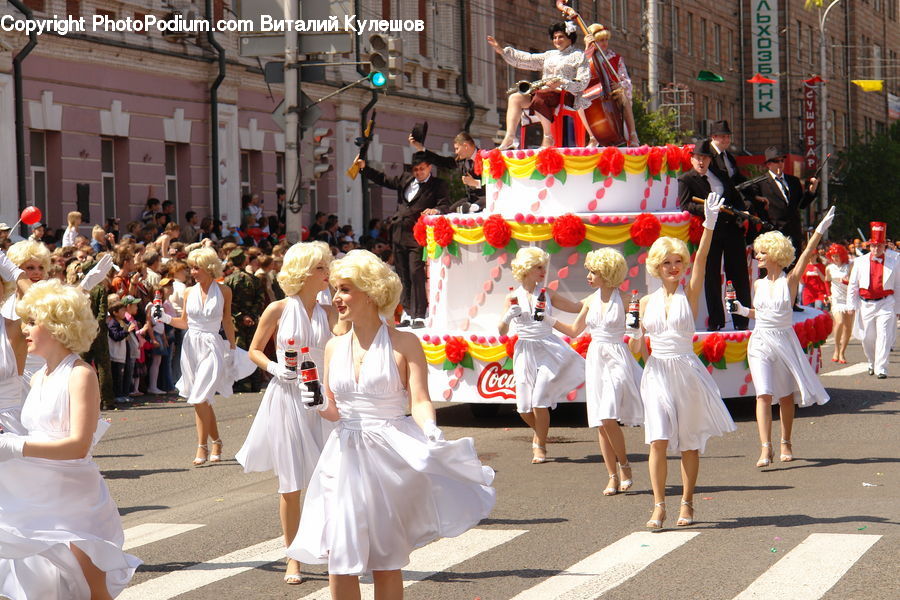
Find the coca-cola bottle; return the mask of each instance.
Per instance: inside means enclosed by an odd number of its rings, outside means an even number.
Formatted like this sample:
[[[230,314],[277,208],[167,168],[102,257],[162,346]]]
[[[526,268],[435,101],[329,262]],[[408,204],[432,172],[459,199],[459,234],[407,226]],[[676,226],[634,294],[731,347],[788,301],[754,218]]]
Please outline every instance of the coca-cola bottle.
[[[542,287],[537,298],[535,305],[533,317],[534,321],[543,321],[546,309],[546,288]]]
[[[298,363],[298,353],[296,348],[294,345],[294,339],[292,338],[287,341],[287,346],[284,352],[284,363],[286,368],[292,371],[296,372]]]
[[[163,310],[163,303],[162,290],[157,289],[154,294],[154,298],[152,302],[153,307],[152,310],[152,315],[155,320],[159,320],[162,316]]]
[[[311,391],[314,395],[313,401],[306,404],[309,408],[322,405],[324,401],[316,364],[310,359],[308,346],[301,348],[302,357],[302,361],[300,365],[300,376],[301,380],[305,385],[307,390]]]
[[[514,288],[513,287],[509,287],[509,301],[511,306],[513,305],[517,305],[519,304],[518,297],[512,292],[514,292]]]
[[[628,304],[628,307],[626,317],[626,326],[635,329],[639,327],[639,311],[640,303],[638,294],[638,290],[632,290],[632,294]]]
[[[726,281],[725,296],[726,311],[729,313],[734,313],[736,309],[735,304],[736,297],[736,293],[731,280]]]

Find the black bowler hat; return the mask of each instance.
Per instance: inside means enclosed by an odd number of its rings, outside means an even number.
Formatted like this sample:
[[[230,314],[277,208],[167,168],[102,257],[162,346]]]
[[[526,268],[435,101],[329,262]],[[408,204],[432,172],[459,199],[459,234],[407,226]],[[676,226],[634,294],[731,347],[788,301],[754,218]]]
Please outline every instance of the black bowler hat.
[[[720,120],[713,123],[710,130],[710,135],[733,135],[727,120]]]
[[[411,161],[411,165],[415,166],[422,163],[426,163],[430,164],[427,154],[424,152],[416,152],[412,154]]]
[[[420,144],[424,144],[427,135],[428,129],[428,122],[422,123],[416,123],[411,131],[411,135],[414,141]]]
[[[701,156],[712,157],[713,153],[711,147],[711,143],[709,139],[706,139],[701,142],[695,145],[692,154],[696,156]]]
[[[765,155],[765,161],[769,162],[777,159],[786,157],[787,153],[783,151],[777,146],[771,146],[766,148],[764,153]]]

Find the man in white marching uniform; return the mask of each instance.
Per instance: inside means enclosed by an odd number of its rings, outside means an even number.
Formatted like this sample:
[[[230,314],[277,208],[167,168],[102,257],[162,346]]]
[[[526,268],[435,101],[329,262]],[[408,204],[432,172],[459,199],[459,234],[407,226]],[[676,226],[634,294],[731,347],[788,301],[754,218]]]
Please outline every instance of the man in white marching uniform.
[[[900,254],[893,251],[886,251],[886,222],[871,222],[870,244],[871,252],[854,260],[848,283],[848,303],[856,309],[856,322],[854,328],[854,336],[861,340],[868,363],[868,375],[876,374],[879,379],[886,378],[889,353],[893,345],[896,332],[895,313],[895,292],[898,282],[898,270],[900,270]]]

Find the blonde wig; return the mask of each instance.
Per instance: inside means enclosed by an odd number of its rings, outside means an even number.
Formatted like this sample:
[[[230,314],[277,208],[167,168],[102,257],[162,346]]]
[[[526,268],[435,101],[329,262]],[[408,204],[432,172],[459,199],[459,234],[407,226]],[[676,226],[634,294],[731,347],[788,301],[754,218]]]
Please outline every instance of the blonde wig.
[[[284,293],[290,297],[299,293],[312,270],[320,263],[324,263],[327,268],[334,258],[327,243],[318,241],[304,243],[299,243],[292,245],[285,255],[282,267],[277,276],[278,283]]]
[[[782,268],[789,266],[794,261],[795,255],[795,250],[789,238],[780,232],[776,231],[770,231],[756,238],[753,245],[755,251],[764,251],[770,260]]]
[[[215,279],[222,277],[223,273],[223,266],[216,251],[209,247],[205,248],[199,248],[190,252],[186,260],[188,266],[198,268],[205,271]]]
[[[348,280],[355,286],[372,299],[381,315],[386,318],[391,318],[399,301],[402,290],[402,285],[399,278],[382,260],[372,253],[366,250],[357,249],[351,251],[331,264],[330,282],[333,287],[337,287],[336,283],[340,280]]]
[[[619,252],[612,248],[607,247],[589,252],[586,256],[584,264],[585,268],[599,276],[608,287],[617,287],[624,281],[627,270],[627,265],[624,256]]]
[[[27,240],[14,243],[7,251],[7,255],[10,260],[20,268],[26,263],[31,260],[36,260],[44,267],[45,271],[49,270],[51,262],[51,255],[44,244],[35,241]]]
[[[540,265],[546,266],[549,261],[549,254],[537,247],[523,247],[518,250],[515,257],[511,263],[511,268],[513,276],[517,281],[522,281],[529,270]]]
[[[691,265],[690,253],[686,245],[682,240],[671,237],[664,236],[657,239],[650,248],[646,261],[647,272],[654,277],[659,278],[659,267],[669,254],[676,254],[681,256],[685,269]]]
[[[88,350],[98,331],[98,323],[91,310],[89,298],[84,292],[75,287],[65,285],[56,280],[47,280],[34,283],[17,304],[16,310],[23,322],[32,321],[45,327],[53,337],[69,350],[75,353],[82,353]]]

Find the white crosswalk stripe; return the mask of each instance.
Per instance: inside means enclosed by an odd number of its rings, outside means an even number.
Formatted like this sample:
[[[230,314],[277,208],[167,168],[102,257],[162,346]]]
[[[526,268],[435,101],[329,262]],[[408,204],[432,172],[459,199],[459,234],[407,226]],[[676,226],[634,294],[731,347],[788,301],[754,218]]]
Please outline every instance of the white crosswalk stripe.
[[[655,561],[697,536],[700,532],[667,532],[663,533],[635,532],[621,539],[568,568],[562,572],[515,596],[512,600],[592,600],[629,579]]]
[[[151,523],[146,523],[130,528],[124,530],[125,542],[122,549],[128,551],[138,547],[156,542],[206,526],[202,524]]]
[[[527,531],[521,530],[504,530],[472,529],[457,537],[440,539],[411,553],[409,565],[403,569],[404,587],[408,587],[435,574],[474,557],[493,548],[506,543]],[[303,597],[301,600],[327,600],[331,598],[328,587]],[[361,588],[361,600],[374,600],[374,586],[370,583],[362,583]]]
[[[820,377],[837,376],[849,376],[864,373],[868,370],[868,363],[862,362],[853,365],[828,372],[819,372]]]
[[[843,534],[812,534],[765,572],[733,600],[750,600],[780,598],[789,598],[793,600],[818,600],[841,579],[840,578],[882,537],[877,535]]]

